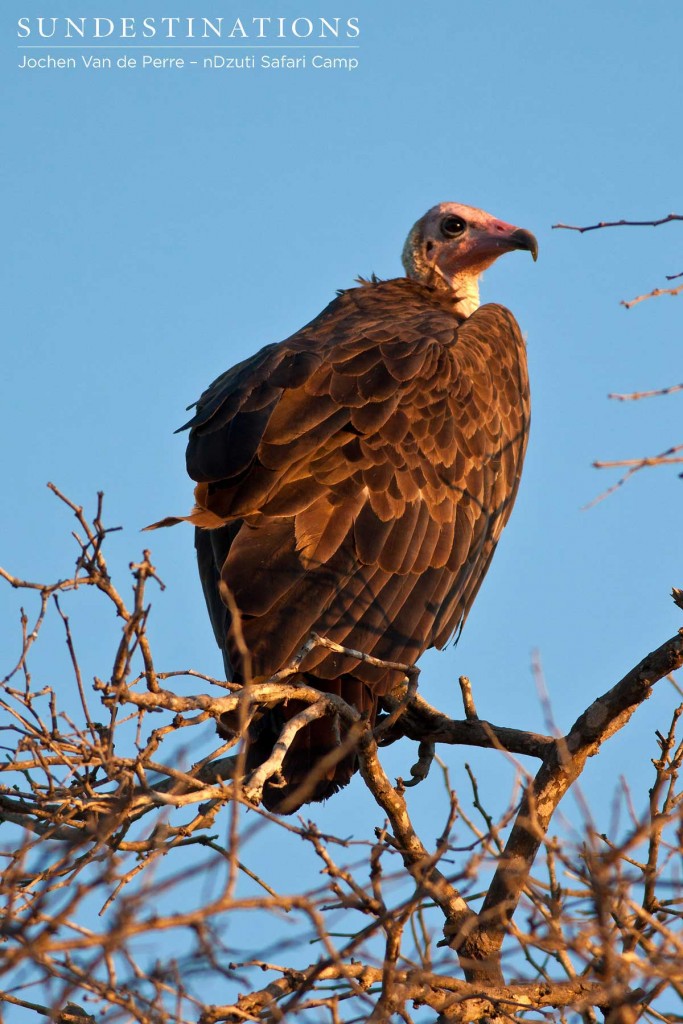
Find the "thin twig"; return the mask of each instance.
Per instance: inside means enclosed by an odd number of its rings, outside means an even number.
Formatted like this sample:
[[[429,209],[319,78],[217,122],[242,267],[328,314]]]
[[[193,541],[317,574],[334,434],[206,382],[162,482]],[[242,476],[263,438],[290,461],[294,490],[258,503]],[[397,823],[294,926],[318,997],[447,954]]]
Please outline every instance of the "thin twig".
[[[682,390],[683,390],[683,383],[659,389],[630,393],[609,393],[607,398],[621,401],[638,400],[643,398],[663,396]]]
[[[683,450],[683,445],[678,445],[670,448],[656,456],[637,459],[606,461],[593,461],[593,467],[599,469],[621,467],[629,467],[627,472],[614,484],[584,506],[583,510],[590,509],[621,487],[637,472],[647,467],[676,464],[683,463],[683,457],[675,456],[676,452]]]
[[[629,309],[641,302],[651,298],[666,295],[675,296],[679,294],[683,291],[683,284],[673,288],[656,288],[649,292],[638,296],[630,300],[621,300],[619,304]]]
[[[562,229],[571,230],[582,233],[600,229],[625,226],[647,226],[656,227],[674,221],[679,221],[683,220],[683,215],[672,213],[658,220],[653,220],[633,221],[624,219],[611,222],[602,221],[588,226],[582,226],[570,225],[562,223],[553,224],[552,229]]]

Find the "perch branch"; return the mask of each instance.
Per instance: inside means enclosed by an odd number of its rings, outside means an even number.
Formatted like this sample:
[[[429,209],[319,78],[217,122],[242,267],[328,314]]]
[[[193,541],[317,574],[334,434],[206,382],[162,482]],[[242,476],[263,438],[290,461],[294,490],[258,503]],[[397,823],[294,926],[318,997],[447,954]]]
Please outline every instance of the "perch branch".
[[[436,709],[418,694],[410,700],[394,736],[383,737],[383,743],[404,736],[417,742],[425,741],[455,745],[470,745],[486,748],[503,749],[510,753],[545,759],[556,741],[550,736],[494,725],[482,719],[470,718],[463,720],[454,720]],[[393,694],[382,698],[383,704],[389,711],[398,705],[397,697]]]

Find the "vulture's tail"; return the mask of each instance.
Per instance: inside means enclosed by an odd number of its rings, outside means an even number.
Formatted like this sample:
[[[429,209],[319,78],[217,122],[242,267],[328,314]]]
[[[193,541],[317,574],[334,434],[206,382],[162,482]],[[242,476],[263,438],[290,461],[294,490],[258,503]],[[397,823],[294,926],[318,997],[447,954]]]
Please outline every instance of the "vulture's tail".
[[[280,778],[271,779],[264,787],[262,801],[267,810],[282,814],[293,813],[305,803],[325,800],[349,783],[358,766],[353,737],[349,737],[346,725],[336,715],[323,717],[306,725],[297,732],[284,759]],[[271,754],[285,723],[308,706],[303,702],[293,700],[265,713],[249,729],[246,769],[250,771],[262,764]],[[337,680],[309,679],[310,684],[323,692],[338,696],[355,708],[374,725],[378,707],[378,699],[366,684],[346,674]]]

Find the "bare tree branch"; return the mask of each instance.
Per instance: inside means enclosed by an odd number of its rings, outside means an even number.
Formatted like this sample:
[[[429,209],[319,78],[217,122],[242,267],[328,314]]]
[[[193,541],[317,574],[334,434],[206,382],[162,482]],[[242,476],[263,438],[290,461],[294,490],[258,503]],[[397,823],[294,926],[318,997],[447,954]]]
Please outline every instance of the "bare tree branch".
[[[630,477],[643,468],[662,465],[679,464],[683,462],[683,457],[674,454],[683,450],[683,445],[678,445],[670,448],[656,456],[637,459],[609,461],[593,461],[593,467],[598,469],[620,467],[629,467],[626,473],[613,485],[584,506],[584,510],[592,507],[624,485]]]
[[[132,566],[132,602],[124,599],[105,560],[102,497],[92,519],[53,488],[78,521],[76,572],[53,583],[33,583],[3,569],[0,576],[38,606],[18,616],[19,651],[0,688],[2,750],[0,798],[0,931],[3,941],[0,1000],[66,1024],[98,1016],[147,1024],[297,1020],[399,1020],[422,1024],[421,1006],[444,1023],[522,1020],[532,1011],[559,1023],[576,1015],[595,1023],[597,1013],[672,1018],[664,998],[683,994],[683,950],[678,932],[683,914],[683,892],[675,866],[682,848],[680,772],[683,746],[675,737],[681,711],[659,735],[654,781],[645,814],[631,808],[625,833],[596,836],[587,806],[582,844],[549,831],[558,802],[605,740],[624,725],[655,683],[683,665],[683,637],[673,637],[588,707],[563,739],[491,724],[478,718],[470,685],[462,678],[465,721],[451,720],[416,693],[417,672],[403,665],[404,681],[383,700],[385,714],[375,729],[343,700],[316,690],[300,671],[307,652],[330,641],[313,636],[277,675],[241,686],[195,671],[159,671],[153,659],[147,632],[151,611],[147,590],[157,577],[148,552]],[[279,817],[257,805],[265,783],[273,784],[299,729],[326,713],[344,722],[345,736],[301,785],[311,787],[333,759],[357,754],[364,782],[382,814],[372,838],[325,834],[313,822]],[[378,748],[401,738],[419,743],[413,781],[425,778],[440,743],[485,747],[512,773],[508,805],[501,814],[488,811],[486,792],[467,766],[476,817],[470,817],[444,766],[439,823],[428,840],[417,833],[402,780],[389,782]],[[116,632],[101,646],[99,675],[90,685],[78,657],[78,607],[105,600],[117,613]],[[291,699],[298,702],[266,761],[248,773],[239,739],[252,717]],[[273,849],[273,860],[312,857],[311,885],[290,891],[250,860],[256,837]],[[51,621],[66,640],[66,657],[55,658],[46,683],[34,681],[32,659]],[[242,921],[257,914],[262,937],[257,955],[240,945]],[[228,742],[207,741],[206,730],[228,713],[239,728]],[[514,761],[519,753],[543,762],[533,781]],[[312,941],[320,952],[312,963],[300,953]],[[224,991],[223,1005],[210,1005],[206,994]],[[154,958],[165,937],[172,959]],[[92,1016],[71,1000],[97,1008]],[[186,751],[202,752],[192,764]]]
[[[672,213],[658,220],[651,220],[635,221],[623,219],[611,222],[605,221],[598,222],[587,226],[582,226],[570,225],[562,223],[553,224],[552,229],[563,229],[576,231],[582,233],[595,230],[614,227],[629,226],[647,226],[656,227],[670,222],[683,220],[683,215]]]
[[[683,284],[673,288],[656,288],[649,292],[638,296],[630,300],[621,300],[620,304],[626,308],[629,309],[641,302],[651,298],[665,295],[676,296],[683,290]]]
[[[683,390],[683,383],[659,389],[624,394],[618,393],[612,393],[608,394],[608,398],[623,401],[638,400],[642,398],[662,396]]]

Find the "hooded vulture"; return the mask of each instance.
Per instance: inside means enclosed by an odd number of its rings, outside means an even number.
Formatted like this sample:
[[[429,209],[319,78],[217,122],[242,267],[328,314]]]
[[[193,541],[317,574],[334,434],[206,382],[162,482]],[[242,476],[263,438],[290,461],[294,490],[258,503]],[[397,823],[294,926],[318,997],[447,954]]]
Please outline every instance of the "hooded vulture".
[[[202,395],[188,424],[187,469],[195,487],[195,509],[185,519],[195,525],[199,571],[210,618],[230,679],[241,681],[244,670],[228,605],[237,606],[254,676],[266,678],[287,665],[313,632],[378,659],[412,665],[428,647],[441,648],[461,628],[487,570],[518,490],[529,425],[529,394],[525,344],[513,314],[498,304],[479,305],[478,278],[501,255],[517,248],[538,255],[535,237],[478,209],[445,202],[429,210],[410,231],[402,254],[406,277],[383,281],[373,279],[341,292],[314,320],[286,340],[268,346],[218,377]],[[319,760],[339,746],[345,728],[331,715],[300,729],[285,759],[281,778],[266,785],[262,798],[268,809],[292,811],[307,800],[323,800],[348,783],[357,766],[353,753],[320,771]],[[374,721],[383,697],[402,674],[317,647],[302,662],[300,677],[323,692],[336,694]],[[292,700],[251,723],[248,738],[247,769],[267,759],[285,721],[304,707]],[[315,781],[300,798],[295,793],[312,771]]]

